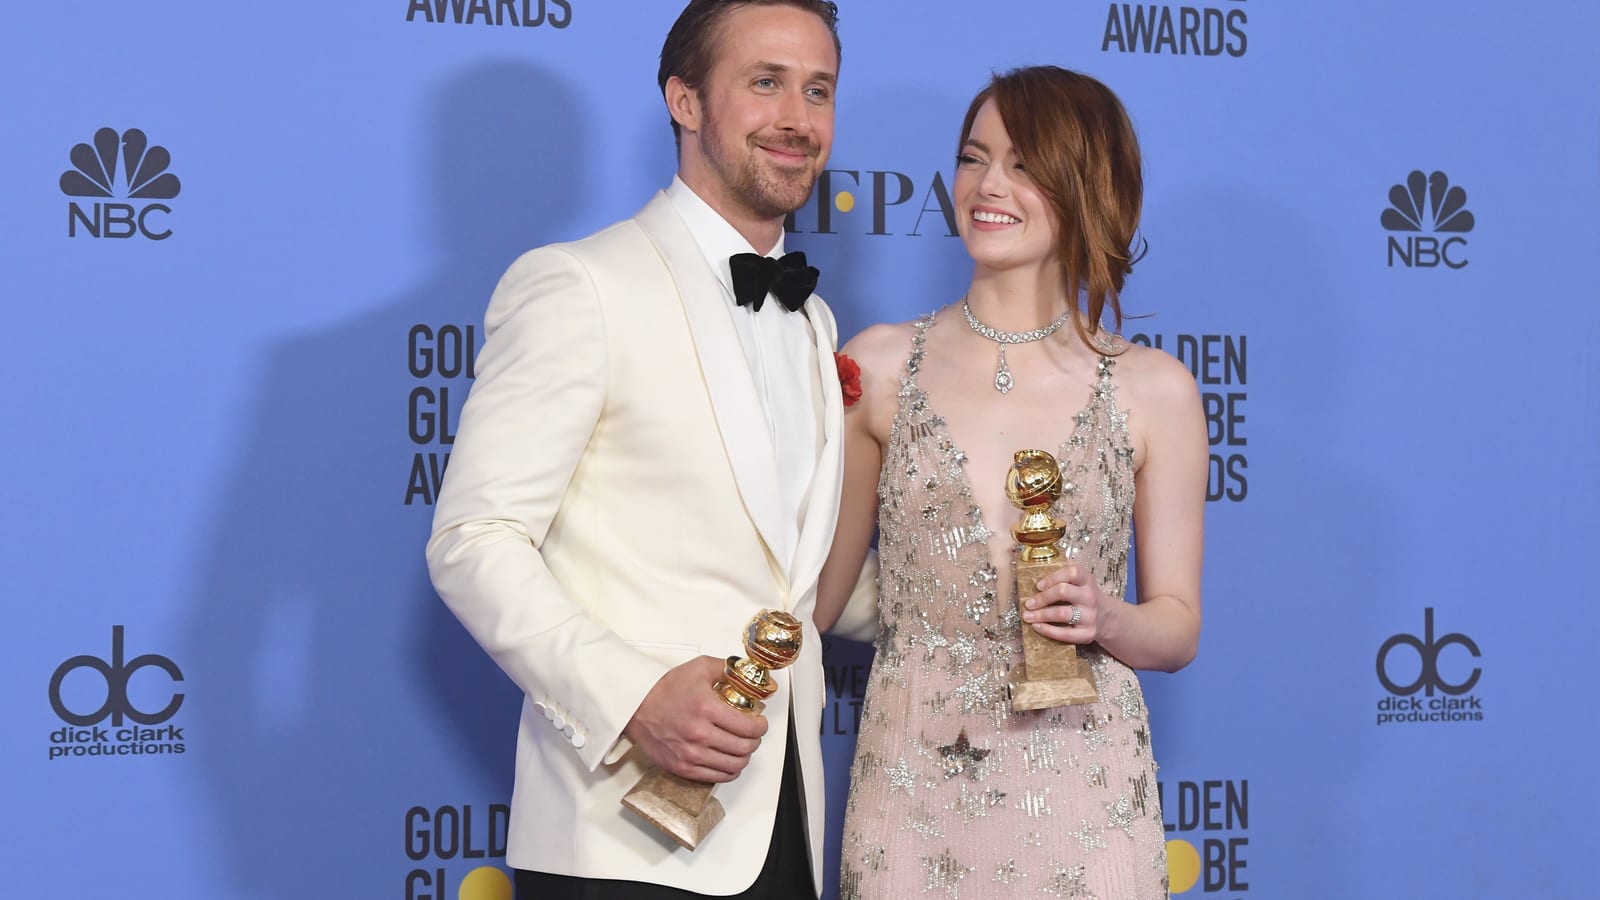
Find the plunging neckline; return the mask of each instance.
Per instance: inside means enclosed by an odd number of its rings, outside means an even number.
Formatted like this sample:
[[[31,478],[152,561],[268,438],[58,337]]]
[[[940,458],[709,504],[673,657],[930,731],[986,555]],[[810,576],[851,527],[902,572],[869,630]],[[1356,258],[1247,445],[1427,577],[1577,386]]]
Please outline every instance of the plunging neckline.
[[[969,456],[954,439],[946,417],[936,411],[928,391],[920,385],[918,378],[921,360],[917,358],[916,365],[908,365],[907,380],[898,398],[897,418],[906,419],[908,392],[921,396],[924,422],[931,423],[949,449],[940,451],[948,458],[952,458],[959,473],[959,495],[977,508],[982,532],[980,540],[987,565],[995,565],[990,538],[997,533],[988,523],[984,508],[976,499],[971,478],[966,468]],[[1071,418],[1072,426],[1065,438],[1056,445],[1054,455],[1059,469],[1066,450],[1093,416],[1096,405],[1106,397],[1100,382],[1110,380],[1109,372],[1102,368],[1115,361],[1103,354],[1097,354],[1097,363],[1103,370],[1097,381],[1092,383],[1088,399]],[[936,322],[934,313],[920,324],[914,340],[913,355],[925,357],[926,336]],[[1010,529],[1006,528],[1003,533],[1010,535]]]

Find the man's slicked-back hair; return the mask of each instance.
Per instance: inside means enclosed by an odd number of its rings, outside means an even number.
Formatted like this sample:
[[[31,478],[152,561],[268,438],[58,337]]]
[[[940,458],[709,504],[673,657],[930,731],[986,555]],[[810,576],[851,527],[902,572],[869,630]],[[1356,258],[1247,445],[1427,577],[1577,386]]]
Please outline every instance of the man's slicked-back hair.
[[[719,47],[721,24],[728,13],[738,8],[748,6],[787,6],[816,14],[832,34],[837,58],[842,53],[838,32],[838,12],[836,4],[830,0],[690,0],[669,31],[661,50],[658,84],[663,93],[670,78],[677,76],[689,89],[698,91],[710,73]],[[672,124],[675,140],[679,135],[679,127],[674,120]]]

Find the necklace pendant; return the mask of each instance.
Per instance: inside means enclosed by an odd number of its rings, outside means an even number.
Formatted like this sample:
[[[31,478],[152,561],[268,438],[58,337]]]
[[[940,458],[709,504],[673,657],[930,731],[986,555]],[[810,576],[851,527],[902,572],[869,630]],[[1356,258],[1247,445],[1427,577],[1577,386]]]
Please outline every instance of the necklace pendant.
[[[1008,393],[1014,385],[1014,380],[1006,360],[1003,345],[1000,345],[999,360],[994,382],[995,389],[1002,394]]]

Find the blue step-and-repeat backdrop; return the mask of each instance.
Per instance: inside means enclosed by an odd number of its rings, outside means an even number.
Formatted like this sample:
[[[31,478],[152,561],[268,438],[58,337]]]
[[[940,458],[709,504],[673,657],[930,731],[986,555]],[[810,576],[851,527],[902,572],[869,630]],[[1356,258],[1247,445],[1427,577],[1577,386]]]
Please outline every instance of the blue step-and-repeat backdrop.
[[[9,204],[3,227],[5,481],[0,682],[3,892],[11,897],[499,899],[509,895],[502,867],[518,695],[432,594],[421,553],[496,278],[519,252],[627,217],[672,176],[672,141],[653,77],[677,0],[351,0],[306,2],[15,3],[0,25],[0,185]],[[994,68],[1048,62],[1091,72],[1121,93],[1146,150],[1148,252],[1129,283],[1127,334],[1183,359],[1201,385],[1213,444],[1201,656],[1182,673],[1147,677],[1176,896],[1230,898],[1574,898],[1594,896],[1595,739],[1595,546],[1600,535],[1600,5],[1590,0],[1461,3],[1442,0],[1195,0],[1199,6],[1095,0],[852,0],[841,11],[845,53],[832,167],[788,239],[815,259],[846,338],[874,321],[906,319],[956,299],[968,274],[948,202],[955,139],[966,103]],[[827,670],[832,853],[871,651],[833,640]]]

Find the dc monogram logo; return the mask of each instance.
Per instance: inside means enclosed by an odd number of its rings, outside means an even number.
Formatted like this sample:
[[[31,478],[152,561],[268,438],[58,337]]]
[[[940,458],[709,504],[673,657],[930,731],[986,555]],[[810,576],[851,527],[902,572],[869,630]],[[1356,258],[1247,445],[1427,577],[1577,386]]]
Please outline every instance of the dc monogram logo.
[[[124,199],[167,200],[177,197],[181,187],[179,179],[169,171],[172,156],[165,147],[151,144],[140,129],[130,129],[120,135],[112,128],[101,128],[94,134],[93,143],[78,143],[68,154],[73,167],[62,174],[59,181],[62,192],[71,197],[94,198],[116,198],[119,192]],[[91,237],[127,238],[139,233],[152,240],[163,240],[172,235],[171,229],[156,230],[152,216],[171,214],[171,208],[162,203],[148,203],[138,207],[128,203],[95,201],[87,211],[76,202],[69,204],[69,237],[75,237],[80,226]]]
[[[124,664],[124,626],[113,626],[111,661],[107,661],[91,655],[80,655],[67,660],[55,670],[50,682],[49,697],[53,709],[63,722],[79,726],[93,726],[111,717],[113,726],[121,726],[124,718],[143,725],[159,724],[173,718],[186,696],[176,691],[166,706],[154,713],[135,708],[128,695],[127,688],[131,675],[141,669],[153,666],[165,672],[174,683],[183,682],[183,673],[171,659],[157,654],[144,654]],[[106,699],[98,709],[86,714],[75,713],[66,706],[61,695],[62,684],[69,674],[84,667],[100,674],[106,685]]]
[[[1426,175],[1420,170],[1413,170],[1403,184],[1393,185],[1389,192],[1390,206],[1383,210],[1379,221],[1387,231],[1405,234],[1404,241],[1392,234],[1389,239],[1389,266],[1393,267],[1397,259],[1408,268],[1433,268],[1442,263],[1450,269],[1460,269],[1469,264],[1464,255],[1467,242],[1461,235],[1469,232],[1475,227],[1475,216],[1466,208],[1467,198],[1465,190],[1458,185],[1450,185],[1446,174],[1438,170]],[[1452,235],[1443,239],[1422,232]]]
[[[1379,649],[1376,660],[1377,677],[1389,692],[1397,696],[1410,696],[1423,689],[1429,697],[1437,690],[1454,697],[1472,691],[1481,676],[1481,667],[1474,667],[1464,681],[1451,683],[1440,674],[1438,662],[1442,650],[1453,645],[1460,645],[1474,658],[1480,657],[1479,648],[1471,638],[1459,633],[1451,633],[1438,638],[1434,638],[1434,611],[1432,607],[1425,609],[1425,625],[1423,638],[1403,633],[1391,636]],[[1415,680],[1405,685],[1396,683],[1389,673],[1391,654],[1403,646],[1414,650],[1419,658],[1420,670]]]

